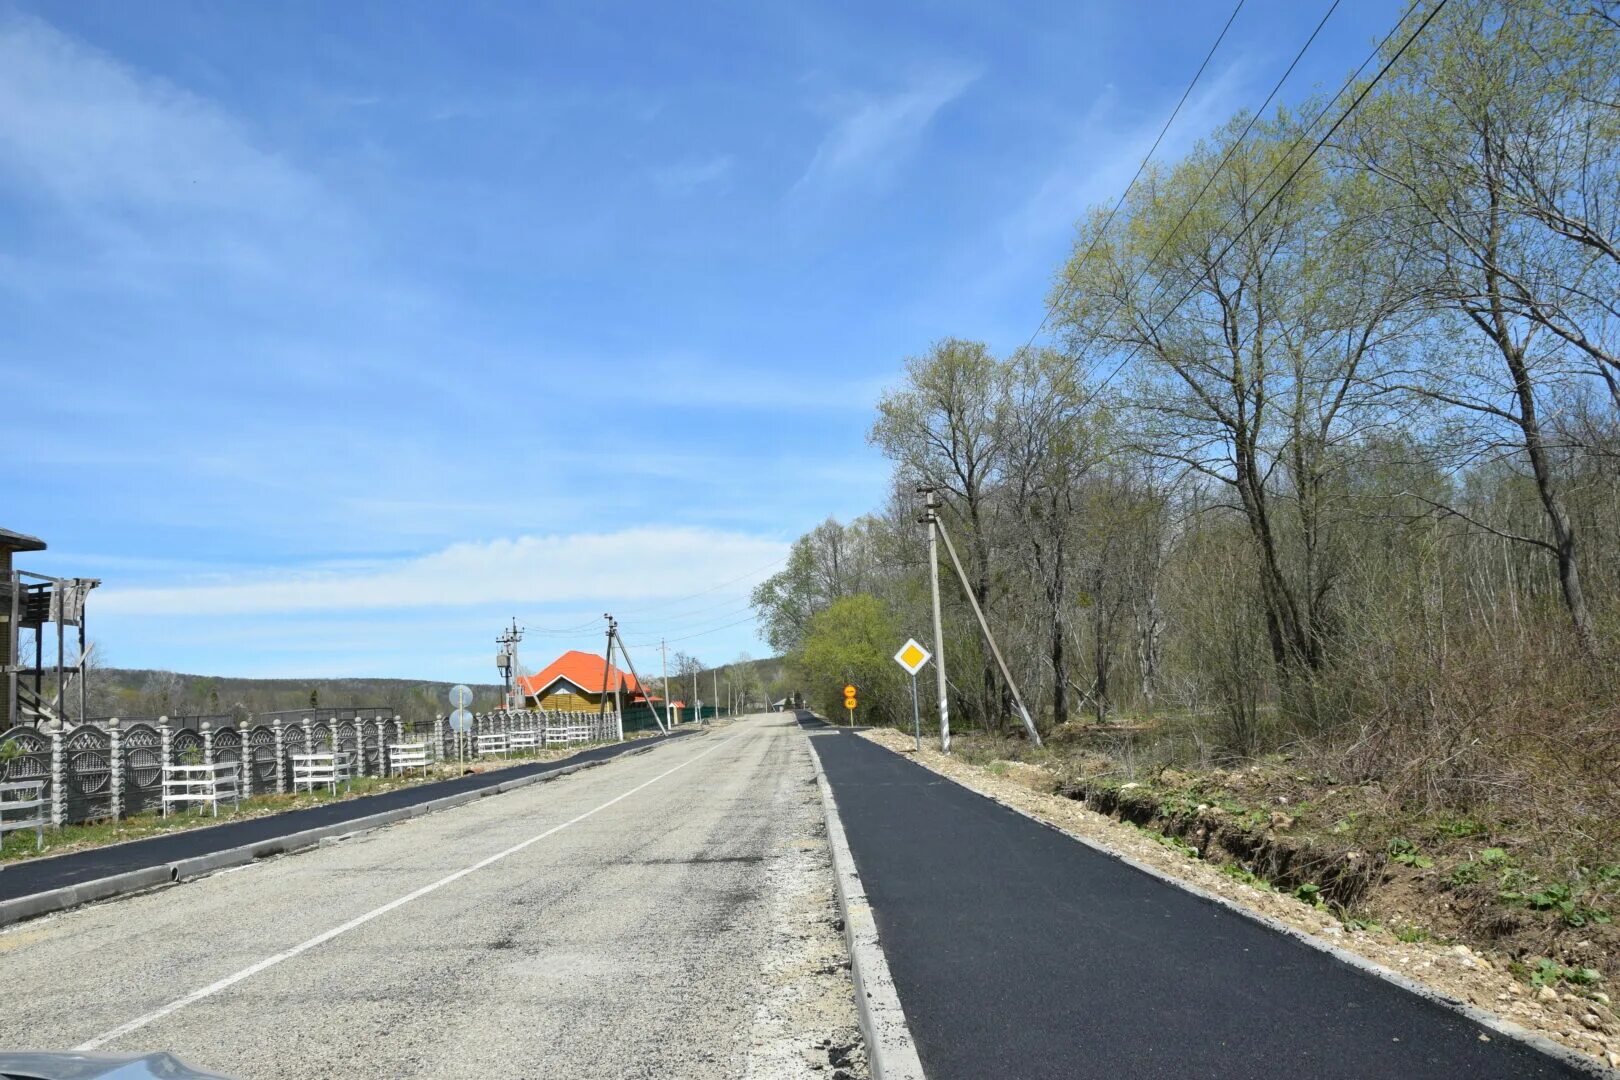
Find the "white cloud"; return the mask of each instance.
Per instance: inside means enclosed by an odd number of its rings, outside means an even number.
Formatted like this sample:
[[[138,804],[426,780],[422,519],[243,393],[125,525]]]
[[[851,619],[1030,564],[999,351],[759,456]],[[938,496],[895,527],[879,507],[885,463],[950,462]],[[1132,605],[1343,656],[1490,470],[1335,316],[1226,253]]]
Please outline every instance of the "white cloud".
[[[786,555],[787,543],[766,537],[711,529],[642,527],[615,532],[542,536],[460,543],[428,555],[368,565],[288,571],[176,586],[100,590],[96,598],[97,612],[113,615],[219,615],[462,607],[484,604],[529,605],[580,602],[591,603],[685,595],[774,562]]]
[[[908,153],[937,113],[963,93],[978,77],[979,72],[957,68],[929,70],[912,79],[904,89],[887,95],[862,95],[850,102],[822,140],[809,165],[795,185],[796,190],[838,185],[884,173]]]

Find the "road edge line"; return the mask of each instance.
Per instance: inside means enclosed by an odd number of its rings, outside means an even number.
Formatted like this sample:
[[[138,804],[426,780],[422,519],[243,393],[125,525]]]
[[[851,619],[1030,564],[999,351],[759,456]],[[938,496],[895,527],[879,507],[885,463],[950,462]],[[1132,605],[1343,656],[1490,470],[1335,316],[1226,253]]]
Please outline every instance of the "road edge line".
[[[403,820],[458,807],[480,799],[548,781],[656,749],[670,741],[663,739],[604,758],[573,764],[519,778],[513,778],[449,796],[325,826],[321,826],[226,849],[0,901],[0,929],[35,918],[206,877],[217,871],[247,865],[268,857],[301,853],[318,847],[323,841],[369,833]]]
[[[883,744],[869,739],[875,746],[964,789],[1138,871],[1327,954],[1365,974],[1397,986],[1417,996],[1463,1016],[1503,1036],[1526,1045],[1600,1080],[1620,1080],[1620,1072],[1594,1057],[1575,1050],[1466,1001],[1416,981],[1355,952],[1343,948],[1275,918],[1176,877],[1093,840],[1045,820],[994,795],[945,774]]]
[[[834,795],[815,747],[815,740],[806,736],[821,796],[845,939],[849,950],[858,1018],[866,1042],[868,1063],[873,1080],[926,1080],[879,938],[872,911],[849,848]]]

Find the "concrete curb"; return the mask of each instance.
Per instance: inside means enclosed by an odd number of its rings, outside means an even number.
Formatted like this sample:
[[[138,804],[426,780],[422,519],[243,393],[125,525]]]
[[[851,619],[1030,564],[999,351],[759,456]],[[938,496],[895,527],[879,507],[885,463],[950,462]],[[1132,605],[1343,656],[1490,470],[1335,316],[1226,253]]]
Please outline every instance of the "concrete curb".
[[[369,832],[399,821],[458,806],[654,750],[668,739],[592,761],[580,762],[421,803],[177,861],[156,865],[0,902],[0,927],[91,903],[203,877],[223,869],[250,864],[262,858],[299,852],[333,841]]]
[[[1365,957],[1321,939],[1315,935],[1150,866],[1087,837],[1072,832],[988,793],[944,774],[871,739],[880,748],[903,758],[958,786],[1155,879],[1303,943],[1370,976],[1392,984],[1465,1017],[1498,1034],[1530,1046],[1544,1054],[1600,1080],[1620,1080],[1620,1072],[1598,1060],[1487,1011],[1414,980]]]
[[[870,1073],[874,1080],[926,1080],[878,935],[875,921],[845,836],[835,799],[815,749],[814,740],[807,737],[821,795],[845,935],[851,958],[851,970],[860,1025],[865,1036]]]

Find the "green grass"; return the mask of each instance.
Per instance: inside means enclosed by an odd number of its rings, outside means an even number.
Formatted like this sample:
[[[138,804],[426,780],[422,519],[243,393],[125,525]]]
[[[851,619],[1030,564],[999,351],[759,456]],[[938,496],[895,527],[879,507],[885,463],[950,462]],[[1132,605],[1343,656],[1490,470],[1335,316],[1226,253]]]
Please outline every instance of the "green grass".
[[[1255,887],[1265,891],[1275,891],[1270,881],[1259,876],[1238,864],[1234,863],[1227,863],[1220,866],[1220,871],[1227,876],[1241,883]]]

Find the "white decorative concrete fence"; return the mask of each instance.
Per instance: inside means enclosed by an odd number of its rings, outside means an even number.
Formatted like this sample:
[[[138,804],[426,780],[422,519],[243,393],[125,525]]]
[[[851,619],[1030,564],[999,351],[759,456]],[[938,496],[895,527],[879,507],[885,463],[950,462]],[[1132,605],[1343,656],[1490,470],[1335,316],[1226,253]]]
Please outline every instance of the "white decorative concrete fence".
[[[499,753],[503,735],[506,749],[537,749],[623,740],[622,716],[615,712],[528,710],[498,711],[474,714],[472,730],[460,735],[450,728],[447,717],[441,716],[434,723],[430,740],[438,760],[453,761],[464,755],[470,757],[480,753]]]
[[[238,797],[291,791],[292,754],[335,753],[345,756],[354,775],[384,776],[389,774],[388,745],[403,741],[403,721],[381,709],[328,709],[239,718],[227,716],[93,719],[71,727],[58,723],[38,727],[19,726],[0,733],[0,783],[38,784],[45,825],[57,828],[70,823],[119,818],[164,807],[166,766],[231,766]]]
[[[476,713],[472,730],[460,736],[450,729],[446,716],[415,727],[409,740],[403,720],[380,709],[320,709],[291,711],[246,717],[218,716],[92,719],[71,727],[58,723],[38,727],[18,726],[0,734],[0,782],[33,784],[44,825],[57,829],[66,824],[120,818],[165,807],[165,776],[178,777],[171,767],[230,767],[236,797],[286,793],[305,786],[295,774],[295,758],[331,754],[344,761],[344,776],[385,776],[482,752],[502,753],[623,740],[623,719],[617,712],[522,710]]]

